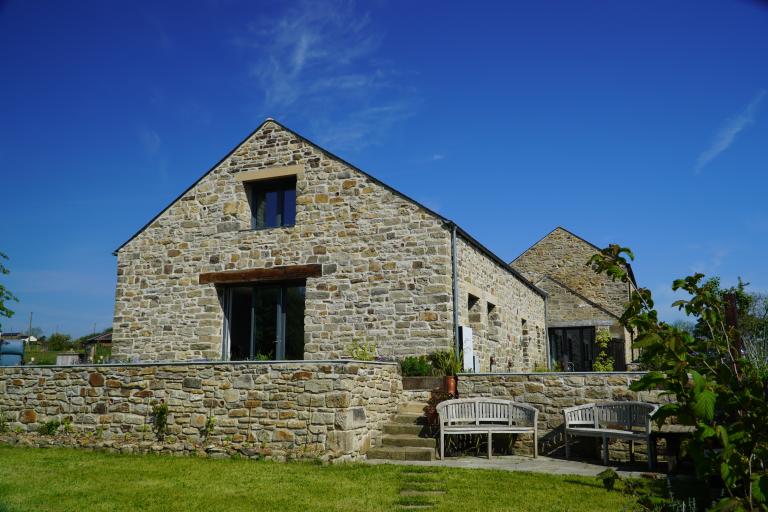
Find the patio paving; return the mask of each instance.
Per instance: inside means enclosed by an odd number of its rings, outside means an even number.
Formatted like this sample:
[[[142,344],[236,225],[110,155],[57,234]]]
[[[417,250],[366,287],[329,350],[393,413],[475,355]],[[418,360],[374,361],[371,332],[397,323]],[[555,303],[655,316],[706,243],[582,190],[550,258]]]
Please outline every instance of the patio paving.
[[[495,456],[490,460],[484,457],[465,456],[461,457],[449,457],[444,460],[422,461],[387,460],[366,460],[367,464],[387,464],[482,469],[489,469],[509,471],[521,471],[562,475],[595,476],[609,467],[614,468],[622,477],[659,477],[663,474],[646,471],[644,464],[637,464],[629,466],[619,465],[606,466],[594,463],[575,460],[569,460],[540,456],[535,459],[524,456]]]

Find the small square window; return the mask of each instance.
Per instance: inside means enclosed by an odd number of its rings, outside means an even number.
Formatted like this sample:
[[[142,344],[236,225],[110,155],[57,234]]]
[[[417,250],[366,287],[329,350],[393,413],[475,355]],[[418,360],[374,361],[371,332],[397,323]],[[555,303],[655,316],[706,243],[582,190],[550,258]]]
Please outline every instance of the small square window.
[[[260,229],[276,227],[293,226],[295,222],[296,210],[296,178],[253,182],[246,184],[252,217],[251,222],[252,229]]]

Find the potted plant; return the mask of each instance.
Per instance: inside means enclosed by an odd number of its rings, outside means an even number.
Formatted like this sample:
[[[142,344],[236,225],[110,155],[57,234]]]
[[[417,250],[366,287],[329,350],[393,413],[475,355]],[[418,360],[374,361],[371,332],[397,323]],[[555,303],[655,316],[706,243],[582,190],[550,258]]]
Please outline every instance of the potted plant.
[[[440,375],[444,376],[444,390],[451,396],[457,396],[456,376],[462,369],[461,363],[453,351],[444,350],[432,353],[429,358],[436,375]]]

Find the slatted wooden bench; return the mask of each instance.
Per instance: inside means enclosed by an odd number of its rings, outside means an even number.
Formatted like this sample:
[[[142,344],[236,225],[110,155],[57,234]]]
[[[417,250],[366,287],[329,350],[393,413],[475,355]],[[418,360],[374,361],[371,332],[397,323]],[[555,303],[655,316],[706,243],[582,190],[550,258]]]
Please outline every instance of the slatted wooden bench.
[[[532,406],[507,400],[487,398],[470,398],[443,401],[437,405],[436,409],[439,416],[440,426],[440,458],[444,459],[444,435],[461,434],[488,434],[488,458],[492,458],[492,434],[498,433],[533,434],[534,446],[534,459],[537,455],[538,435],[537,425],[538,421],[538,410]]]
[[[633,401],[620,401],[616,402],[593,403],[564,409],[566,458],[570,457],[569,436],[581,436],[602,438],[603,444],[603,464],[608,465],[608,439],[621,439],[630,441],[630,455],[634,460],[634,441],[643,441],[647,443],[648,449],[648,465],[651,470],[654,466],[654,445],[651,439],[651,416],[659,407],[648,403]]]

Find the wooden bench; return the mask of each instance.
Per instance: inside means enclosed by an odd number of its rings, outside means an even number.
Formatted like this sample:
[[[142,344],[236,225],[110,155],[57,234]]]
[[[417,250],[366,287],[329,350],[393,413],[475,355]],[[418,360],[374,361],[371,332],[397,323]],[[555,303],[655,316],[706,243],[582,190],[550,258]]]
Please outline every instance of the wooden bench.
[[[566,458],[570,457],[569,436],[581,436],[603,438],[603,464],[608,465],[608,438],[630,440],[630,458],[634,461],[634,441],[645,441],[648,447],[648,465],[651,470],[654,466],[654,444],[651,439],[651,416],[659,407],[648,403],[632,401],[622,401],[587,404],[564,409]]]
[[[444,459],[444,435],[459,434],[488,434],[488,458],[492,458],[492,435],[496,433],[533,434],[534,440],[534,459],[537,455],[537,436],[538,410],[530,405],[505,400],[488,398],[473,398],[469,399],[456,399],[444,401],[437,405],[436,410],[439,416],[440,428],[440,458]]]

